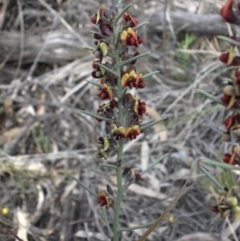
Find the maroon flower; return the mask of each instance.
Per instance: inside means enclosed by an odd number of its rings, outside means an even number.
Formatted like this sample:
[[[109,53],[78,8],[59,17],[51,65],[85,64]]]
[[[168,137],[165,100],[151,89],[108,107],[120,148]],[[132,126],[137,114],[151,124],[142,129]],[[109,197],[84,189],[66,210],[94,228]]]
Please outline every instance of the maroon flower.
[[[127,168],[124,168],[122,175],[125,180],[125,184],[123,185],[127,186],[134,182],[137,182],[141,180],[141,174],[137,172],[136,173],[134,169],[130,167],[125,167]]]
[[[123,31],[121,34],[121,39],[123,44],[126,45],[132,46],[139,47],[139,46],[143,41],[143,39],[141,37],[137,36],[137,31],[136,31],[130,27],[128,29]]]
[[[238,147],[237,145],[233,145],[232,150],[232,154],[228,153],[225,153],[223,158],[223,162],[224,162],[230,165],[240,165],[240,157],[238,153]]]
[[[136,97],[135,102],[134,109],[135,113],[136,113],[141,116],[146,112],[146,104],[145,102],[141,102],[140,98],[138,97]]]
[[[128,26],[133,28],[133,27],[137,26],[138,22],[139,21],[135,18],[134,18],[129,14],[125,12],[122,16],[123,18],[123,23],[127,25],[128,25]]]
[[[98,196],[97,199],[98,199],[98,203],[101,207],[105,206],[107,210],[108,209],[111,207],[114,207],[114,201],[113,192],[110,186],[108,184],[107,186],[107,192],[104,191],[100,191],[97,196]]]
[[[240,20],[239,16],[240,12],[239,9],[240,11],[240,6],[238,3],[238,10],[234,11],[233,11],[232,7],[233,9],[233,0],[227,0],[226,4],[224,5],[220,11],[220,13],[225,20],[226,21],[230,23],[236,24],[240,24]]]
[[[107,82],[102,81],[101,87],[100,88],[97,94],[98,97],[103,100],[107,99],[112,100],[113,98],[113,90],[111,86],[106,83]]]

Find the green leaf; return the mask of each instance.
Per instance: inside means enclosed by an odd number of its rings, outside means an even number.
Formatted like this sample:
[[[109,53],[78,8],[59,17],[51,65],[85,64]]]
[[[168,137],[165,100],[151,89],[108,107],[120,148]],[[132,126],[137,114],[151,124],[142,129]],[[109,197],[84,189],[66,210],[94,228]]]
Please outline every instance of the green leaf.
[[[130,63],[135,60],[142,58],[147,55],[149,55],[150,52],[145,52],[147,53],[143,53],[139,55],[138,55],[126,60],[126,61],[121,62],[120,65],[122,67]]]
[[[79,112],[95,118],[106,121],[112,121],[112,119],[107,118],[93,113],[81,110],[73,110],[77,113],[79,113]]]
[[[159,158],[153,163],[147,167],[144,171],[141,172],[141,175],[143,175],[153,169],[154,166],[156,165],[166,157],[170,154],[168,153],[165,154]]]
[[[196,89],[196,92],[201,94],[206,97],[212,100],[217,103],[222,105],[225,106],[223,102],[219,98],[212,95],[200,89]]]
[[[164,118],[151,122],[148,123],[140,126],[140,129],[143,130],[147,128],[149,128],[163,121],[167,120],[167,118]]]
[[[240,42],[237,41],[225,36],[216,36],[217,38],[224,41],[236,46],[240,46]]]
[[[139,24],[136,26],[132,28],[135,30],[136,30],[141,27],[147,24],[149,24],[149,22],[144,22]]]
[[[132,5],[133,4],[130,4],[126,6],[119,14],[115,19],[114,22],[116,24],[122,16]]]
[[[96,50],[94,48],[87,46],[84,46],[82,47],[79,48],[82,49],[93,51]]]
[[[117,168],[117,166],[105,163],[101,163],[100,165],[99,163],[99,166],[106,167],[108,167],[116,170]]]
[[[106,66],[100,63],[96,62],[95,63],[95,64],[103,69],[109,73],[113,74],[114,76],[118,77],[118,74],[111,69]]]
[[[100,88],[102,88],[100,87],[102,86],[97,83],[93,81],[87,80],[86,81],[91,84]]]
[[[142,79],[145,79],[150,77],[160,72],[161,71],[153,71],[155,72],[151,72],[142,76]]]
[[[107,215],[106,210],[105,208],[102,208],[103,215],[105,220],[108,231],[109,237],[113,236],[113,233],[111,228],[109,222]]]
[[[220,183],[203,167],[201,165],[200,168],[209,179],[215,184],[217,188],[224,190],[224,189]]]
[[[225,169],[234,170],[240,170],[240,167],[239,167],[232,165],[227,164],[222,162],[218,162],[210,159],[201,159],[200,162],[203,163],[209,164],[211,165],[220,167]]]
[[[97,198],[97,194],[93,191],[87,187],[86,187],[84,183],[83,183],[79,180],[72,176],[69,177],[72,178],[74,180],[80,185],[87,191],[91,194]]]

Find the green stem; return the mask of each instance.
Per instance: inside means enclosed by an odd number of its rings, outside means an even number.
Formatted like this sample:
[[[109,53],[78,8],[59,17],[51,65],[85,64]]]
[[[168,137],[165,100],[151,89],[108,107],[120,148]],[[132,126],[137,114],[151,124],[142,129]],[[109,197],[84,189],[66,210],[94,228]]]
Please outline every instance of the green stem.
[[[120,207],[122,199],[122,168],[120,167],[118,167],[117,171],[116,169],[117,181],[117,185],[118,189],[116,203],[114,211],[114,225],[113,229],[114,233],[114,241],[119,241],[119,217]]]
[[[119,118],[121,125],[125,126],[124,125],[123,120],[124,119],[123,112],[123,108],[121,99],[123,90],[122,88],[121,79],[121,70],[119,54],[119,31],[117,27],[117,21],[115,21],[114,27],[115,47],[115,52],[114,61],[116,66],[117,86],[118,107]],[[117,195],[116,202],[114,210],[114,218],[113,231],[114,235],[113,237],[113,241],[119,241],[119,231],[118,233],[119,227],[119,217],[120,209],[122,198],[122,170],[121,165],[119,165],[116,170],[117,184]],[[119,142],[119,146],[117,154],[117,163],[119,160],[121,164],[123,154],[124,140],[125,139],[121,139]]]

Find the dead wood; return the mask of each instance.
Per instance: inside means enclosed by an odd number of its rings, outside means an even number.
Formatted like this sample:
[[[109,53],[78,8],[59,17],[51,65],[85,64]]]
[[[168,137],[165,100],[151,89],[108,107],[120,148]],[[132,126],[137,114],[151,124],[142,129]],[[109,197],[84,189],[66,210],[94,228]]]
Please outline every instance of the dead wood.
[[[23,63],[32,63],[38,55],[38,62],[49,63],[49,64],[65,62],[66,61],[71,61],[85,54],[80,49],[81,44],[75,35],[66,30],[60,30],[55,31],[38,33],[40,34],[28,36],[30,35],[25,34],[24,44],[25,48],[22,54],[22,59]],[[163,24],[164,12],[159,12],[159,13],[150,17],[148,30],[151,32],[161,31],[165,28],[169,29],[171,23],[175,31],[181,27],[185,26],[184,31],[202,34],[223,35],[228,35],[227,25],[218,14],[200,14],[202,15],[178,12],[174,12],[170,13],[170,21],[167,21],[167,24],[164,28]],[[6,61],[10,62],[14,62],[18,61],[20,54],[20,48],[21,44],[20,33],[16,32],[0,32],[0,62]],[[89,43],[89,40],[85,41]]]
[[[221,14],[197,14],[182,12],[170,12],[169,14],[169,18],[166,14],[166,26],[163,26],[164,22],[164,12],[160,12],[150,17],[149,21],[150,25],[150,28],[148,28],[151,32],[154,31],[163,31],[165,27],[166,28],[169,29],[169,27],[172,23],[172,26],[175,31],[178,29],[183,27],[183,30],[187,32],[191,32],[200,34],[211,35],[228,35],[228,31],[226,22],[224,21],[220,15]]]
[[[81,57],[83,53],[80,49],[81,45],[78,39],[71,33],[65,30],[59,30],[45,33],[43,32],[37,35],[26,35],[24,41],[25,48],[22,54],[23,63],[31,63],[35,60],[38,54],[38,62],[48,63],[50,64],[59,63],[67,61],[71,61],[74,59]],[[0,62],[2,62],[7,58],[9,62],[14,62],[19,59],[21,42],[20,33],[16,32],[0,32]]]

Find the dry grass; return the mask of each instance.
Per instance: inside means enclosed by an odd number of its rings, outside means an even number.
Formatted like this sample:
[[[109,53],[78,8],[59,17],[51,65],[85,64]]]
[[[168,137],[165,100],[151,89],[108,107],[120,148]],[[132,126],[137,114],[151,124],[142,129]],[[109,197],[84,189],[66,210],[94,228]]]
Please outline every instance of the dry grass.
[[[0,15],[1,34],[6,31],[17,32],[21,43],[8,51],[8,56],[1,57],[0,70],[0,143],[1,147],[0,168],[0,209],[8,207],[9,213],[0,215],[0,240],[15,240],[4,227],[7,225],[24,240],[70,241],[77,240],[107,240],[107,232],[101,210],[94,199],[72,180],[68,175],[73,175],[96,191],[110,184],[115,191],[116,185],[113,172],[97,165],[102,161],[95,158],[97,136],[103,128],[94,120],[77,112],[78,108],[95,112],[100,102],[95,96],[95,89],[85,81],[91,79],[91,62],[93,58],[90,53],[78,48],[92,42],[89,31],[94,29],[89,20],[89,16],[95,12],[100,5],[110,6],[112,1],[42,0],[35,1],[27,0],[3,0]],[[158,164],[154,170],[124,195],[120,220],[122,227],[129,227],[142,223],[154,221],[165,209],[181,187],[189,174],[191,166],[202,156],[219,160],[224,148],[221,143],[221,123],[225,110],[195,93],[195,88],[200,88],[220,97],[220,81],[229,71],[216,59],[223,48],[217,40],[211,36],[196,35],[183,32],[178,33],[171,26],[169,31],[150,33],[147,27],[140,31],[146,41],[140,51],[151,51],[149,58],[144,61],[139,61],[139,68],[143,72],[159,70],[160,74],[153,77],[144,91],[138,91],[140,96],[150,107],[145,121],[159,117],[169,117],[163,126],[146,131],[137,141],[126,145],[124,166],[134,166],[137,170],[141,170],[141,150],[147,145],[151,148],[147,156],[151,164],[157,157],[170,152],[170,157]],[[165,241],[182,240],[229,240],[233,237],[226,224],[209,211],[209,203],[213,196],[213,188],[208,188],[203,174],[196,170],[192,179],[179,203],[170,214],[174,217],[167,220],[147,239]],[[207,0],[203,1],[163,1],[125,0],[124,5],[133,2],[132,12],[143,22],[159,11],[176,11],[206,13],[217,13],[223,2]],[[50,49],[47,37],[38,47],[37,52],[27,57],[24,51],[32,44],[30,36],[42,36],[63,31],[67,40],[70,33],[75,39],[66,48],[76,55],[69,54],[61,47],[57,50],[59,42],[55,41]],[[123,232],[122,240],[136,240],[143,231]],[[0,53],[5,48],[0,43]],[[111,220],[112,210],[107,213]],[[166,25],[172,23],[166,20]],[[24,41],[28,36],[30,41]]]

